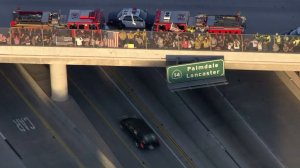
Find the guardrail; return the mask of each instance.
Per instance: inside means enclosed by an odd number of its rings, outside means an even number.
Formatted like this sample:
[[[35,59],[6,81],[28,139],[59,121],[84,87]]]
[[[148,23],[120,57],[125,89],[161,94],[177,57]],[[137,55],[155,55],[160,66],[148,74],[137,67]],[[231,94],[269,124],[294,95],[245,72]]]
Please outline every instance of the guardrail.
[[[218,34],[179,32],[159,32],[140,30],[134,31],[112,30],[79,30],[43,28],[0,28],[0,45],[21,46],[55,46],[82,47],[105,48],[155,49],[170,50],[191,50],[214,51],[223,51],[258,52],[270,52],[293,53],[300,53],[300,36],[278,35],[254,34]]]

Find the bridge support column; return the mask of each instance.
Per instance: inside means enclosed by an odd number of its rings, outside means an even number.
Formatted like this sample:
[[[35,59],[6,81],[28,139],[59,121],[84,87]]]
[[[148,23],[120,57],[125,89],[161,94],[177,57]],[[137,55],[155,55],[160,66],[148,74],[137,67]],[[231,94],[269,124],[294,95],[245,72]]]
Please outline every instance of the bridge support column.
[[[58,101],[60,102],[64,101],[68,99],[68,92],[67,73],[67,69],[66,64],[50,64],[50,69],[51,87],[51,97],[54,101]]]

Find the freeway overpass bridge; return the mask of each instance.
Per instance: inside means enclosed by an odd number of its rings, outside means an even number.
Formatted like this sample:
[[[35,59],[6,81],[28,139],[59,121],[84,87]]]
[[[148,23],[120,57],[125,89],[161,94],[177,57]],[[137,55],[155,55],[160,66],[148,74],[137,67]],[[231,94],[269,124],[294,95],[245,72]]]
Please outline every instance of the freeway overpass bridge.
[[[181,58],[191,56],[206,57],[223,56],[225,69],[248,70],[287,71],[300,71],[300,38],[290,36],[242,35],[224,35],[185,33],[168,33],[142,32],[139,34],[135,34],[135,39],[119,39],[121,32],[109,31],[95,32],[91,31],[85,32],[81,30],[75,34],[64,30],[64,34],[41,29],[21,29],[0,29],[0,63],[35,64],[50,64],[50,70],[52,93],[52,99],[59,101],[63,101],[68,98],[67,83],[67,76],[66,65],[88,65],[111,66],[153,67],[166,67],[168,63],[168,55],[175,55]],[[18,36],[22,35],[22,38]]]
[[[272,53],[250,52],[215,51],[178,50],[133,49],[98,48],[61,47],[49,47],[15,46],[0,46],[0,63],[33,64],[50,64],[51,85],[52,91],[52,98],[57,101],[63,101],[68,98],[67,81],[67,76],[66,65],[88,65],[111,66],[154,67],[166,67],[167,61],[166,55],[177,55],[183,57],[193,55],[200,56],[224,56],[224,61],[225,69],[248,70],[288,71],[300,71],[300,53]]]

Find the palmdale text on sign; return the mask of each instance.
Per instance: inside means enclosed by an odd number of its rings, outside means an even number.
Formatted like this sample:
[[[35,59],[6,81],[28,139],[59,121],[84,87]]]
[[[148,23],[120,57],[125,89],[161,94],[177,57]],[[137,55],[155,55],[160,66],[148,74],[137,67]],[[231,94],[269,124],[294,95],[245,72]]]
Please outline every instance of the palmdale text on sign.
[[[203,79],[218,77],[224,76],[225,75],[224,66],[224,60],[222,59],[216,59],[218,60],[213,60],[200,62],[171,66],[167,67],[167,78],[169,83],[178,83],[191,81]]]

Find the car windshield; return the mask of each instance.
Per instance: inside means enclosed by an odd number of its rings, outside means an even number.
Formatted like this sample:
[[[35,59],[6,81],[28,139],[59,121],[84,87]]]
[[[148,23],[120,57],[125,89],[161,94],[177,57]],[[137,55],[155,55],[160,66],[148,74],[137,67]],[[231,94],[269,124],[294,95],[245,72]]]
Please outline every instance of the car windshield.
[[[147,16],[147,14],[144,10],[140,10],[140,17],[145,20]]]
[[[122,11],[121,11],[117,14],[117,18],[120,18],[122,15]]]

